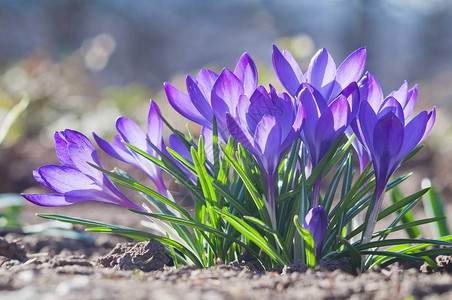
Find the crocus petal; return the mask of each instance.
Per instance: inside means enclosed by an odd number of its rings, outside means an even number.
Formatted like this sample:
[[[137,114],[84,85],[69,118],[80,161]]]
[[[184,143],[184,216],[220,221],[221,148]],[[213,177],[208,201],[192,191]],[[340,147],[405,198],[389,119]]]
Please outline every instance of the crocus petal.
[[[416,147],[421,140],[424,134],[425,130],[429,117],[426,111],[423,111],[416,116],[406,125],[404,138],[402,146],[400,150],[398,159],[401,161],[405,157]]]
[[[67,148],[68,142],[67,142],[63,131],[58,131],[54,133],[55,145],[56,154],[61,164],[69,166],[74,166],[72,160],[70,156]]]
[[[395,116],[399,119],[402,124],[406,123],[405,122],[404,114],[403,109],[398,100],[390,96],[385,99],[378,112],[377,116],[379,117],[384,115],[389,111],[393,112]]]
[[[75,203],[74,199],[71,199],[71,201],[68,201],[64,195],[60,194],[22,194],[23,197],[29,201],[37,205],[51,207],[63,206],[70,205]],[[79,203],[85,200],[81,199],[80,199]]]
[[[213,131],[206,127],[203,127],[201,130],[200,134],[203,138],[204,143],[205,155],[207,160],[212,163],[214,162],[213,147]]]
[[[40,175],[38,170],[33,170],[33,172],[32,173],[37,182],[49,188],[50,188],[47,183],[41,176],[42,175]]]
[[[78,170],[71,167],[64,166],[58,165],[46,165],[39,168],[38,172],[43,180],[47,183],[46,186],[58,193],[65,193],[73,190],[92,189],[99,189],[99,187],[95,185],[94,181]]]
[[[284,140],[291,129],[295,119],[294,106],[292,100],[288,94],[284,93],[279,96],[274,87],[270,95],[272,100],[272,104],[271,111],[270,115],[274,116],[281,127],[282,132],[281,133],[281,139]]]
[[[111,143],[101,138],[94,133],[93,132],[93,136],[96,142],[101,149],[106,153],[114,158],[125,162],[130,164],[135,165],[135,161],[132,156],[130,152],[126,149],[125,150],[125,145],[121,142],[119,142],[120,144],[124,146],[124,147],[121,147],[113,143]],[[121,140],[121,139],[118,135],[114,138]]]
[[[306,80],[298,64],[291,53],[286,49],[284,49],[282,53],[284,57],[290,65],[295,74],[297,78],[300,83],[306,82]]]
[[[436,118],[436,105],[431,112],[430,112],[428,116],[428,120],[426,125],[426,129],[425,129],[423,137],[422,136],[421,141],[429,134],[435,122]]]
[[[258,74],[257,69],[254,62],[248,54],[244,53],[241,57],[233,73],[242,81],[245,95],[250,96],[252,95],[258,84]]]
[[[301,132],[301,136],[303,140],[306,144],[312,145],[316,145],[315,134],[316,127],[319,119],[319,113],[317,105],[315,100],[313,96],[310,91],[306,87],[298,94],[298,99],[301,104],[304,108],[306,118],[303,126],[303,130]]]
[[[198,86],[202,92],[206,100],[207,100],[210,106],[211,103],[211,93],[213,86],[215,82],[218,78],[218,74],[210,70],[206,69],[202,69],[197,75],[196,80],[198,84]]]
[[[363,101],[360,105],[359,113],[359,126],[354,127],[352,122],[353,128],[358,137],[362,138],[361,142],[362,142],[370,152],[374,152],[374,139],[373,141],[374,131],[375,127],[378,120],[375,112],[371,106],[367,101]]]
[[[187,161],[192,162],[192,157],[190,152],[174,133],[169,136],[169,144],[170,148],[176,152]],[[169,156],[171,160],[183,171],[185,175],[191,179],[195,184],[196,182],[196,175],[186,168],[178,161],[175,159],[170,155]]]
[[[304,121],[306,117],[306,113],[304,107],[300,104],[297,110],[296,115],[296,116],[291,129],[284,140],[282,142],[281,149],[287,149],[296,139],[299,135],[302,128],[304,124]]]
[[[314,166],[317,165],[320,160],[325,154],[331,146],[344,132],[350,122],[350,110],[347,99],[344,95],[342,95],[332,103],[322,114],[317,123],[315,130],[316,148],[319,150],[311,154]]]
[[[359,89],[360,87],[360,95],[363,100],[369,102],[369,103],[375,112],[379,112],[378,111],[384,100],[383,93],[379,84],[375,77],[371,73],[367,72],[366,74],[360,82]]]
[[[318,90],[322,95],[324,99],[329,99],[334,83],[335,78],[336,74],[336,66],[333,59],[325,48],[323,48],[317,52],[314,56],[311,61],[308,69],[306,73],[306,78],[308,82]]]
[[[243,147],[254,154],[254,155],[259,156],[260,153],[256,152],[254,149],[253,143],[253,139],[249,133],[237,122],[235,118],[233,118],[230,114],[226,114],[226,121],[227,127],[231,136],[238,142],[242,144]]]
[[[225,116],[227,112],[234,114],[236,110],[236,106],[240,96],[244,94],[244,90],[242,82],[232,72],[225,68],[220,75],[218,79],[214,85],[212,91],[212,108],[217,120],[219,131],[226,126],[225,123]],[[227,140],[226,136],[222,137]]]
[[[358,111],[360,99],[359,89],[358,86],[356,82],[351,82],[346,88],[342,90],[341,94],[345,96],[347,99],[349,106],[351,114],[350,117],[353,118],[355,117]]]
[[[266,90],[263,86],[259,86],[255,91],[249,100],[250,102],[247,113],[245,118],[246,122],[241,124],[247,124],[249,129],[250,133],[254,134],[257,125],[261,120],[264,114],[271,114],[270,110],[272,106],[271,100]]]
[[[119,117],[116,122],[116,128],[119,134],[124,141],[135,146],[136,147],[144,151],[147,149],[146,137],[141,128],[133,121],[127,118],[123,117]]]
[[[281,153],[281,129],[279,123],[276,122],[276,118],[272,116],[265,115],[262,119],[257,126],[256,131],[254,138],[254,146],[259,149],[263,157],[264,169],[268,171],[270,175],[276,171],[277,165],[275,165],[279,162]]]
[[[306,215],[302,226],[310,232],[312,237],[313,237],[316,254],[317,259],[320,257],[323,244],[327,232],[328,222],[328,218],[326,212],[322,206],[318,206],[311,209]]]
[[[169,142],[170,148],[176,152],[182,157],[188,161],[192,162],[192,157],[189,150],[187,148],[179,139],[175,134],[171,134],[169,137]]]
[[[358,81],[364,71],[366,59],[366,48],[364,47],[355,51],[346,58],[337,70],[336,77],[336,81],[342,89],[343,89],[353,81]]]
[[[155,145],[160,148],[162,147],[163,139],[163,122],[159,114],[160,113],[161,113],[159,108],[155,102],[151,100],[150,103],[150,107],[148,115],[148,120],[147,124],[146,135],[147,139]]]
[[[198,84],[193,77],[189,76],[187,76],[186,81],[187,90],[191,101],[196,108],[199,112],[207,121],[211,123],[213,119],[213,114],[212,109],[209,102],[208,102],[203,93],[198,86]]]
[[[400,88],[399,89],[399,90],[391,92],[389,95],[397,99],[402,107],[405,107],[406,105],[407,98],[408,94],[408,85],[407,81],[404,81],[404,82]]]
[[[373,135],[373,158],[376,177],[382,178],[386,182],[397,166],[395,163],[404,139],[404,125],[394,113],[390,112],[380,118],[376,123]]]
[[[301,70],[299,68],[297,63],[294,69],[293,60],[289,62],[287,59],[279,50],[274,44],[273,48],[272,61],[274,70],[278,78],[281,83],[285,88],[293,97],[297,97],[297,92],[299,87],[302,81],[296,76],[301,74]],[[293,57],[289,53],[288,57]],[[304,83],[304,78],[302,78],[302,79]]]
[[[255,131],[249,128],[249,124],[247,124],[247,117],[249,109],[249,107],[251,103],[247,96],[246,95],[242,95],[239,99],[236,110],[236,114],[238,119],[240,123],[245,125],[246,123],[248,126],[248,131],[253,132]]]
[[[416,104],[418,93],[418,86],[416,85],[408,92],[407,101],[405,107],[403,107],[405,119],[407,119],[411,114],[414,110]]]
[[[171,106],[180,114],[186,118],[190,120],[203,126],[212,126],[201,114],[196,108],[191,101],[189,96],[179,90],[169,83],[165,81],[164,87],[168,100]]]
[[[73,163],[74,167],[81,171],[83,173],[99,180],[101,178],[104,176],[102,172],[94,168],[89,164],[96,165],[102,167],[96,151],[94,147],[88,138],[82,134],[78,132],[66,129],[64,132],[65,137],[68,142],[68,151]]]

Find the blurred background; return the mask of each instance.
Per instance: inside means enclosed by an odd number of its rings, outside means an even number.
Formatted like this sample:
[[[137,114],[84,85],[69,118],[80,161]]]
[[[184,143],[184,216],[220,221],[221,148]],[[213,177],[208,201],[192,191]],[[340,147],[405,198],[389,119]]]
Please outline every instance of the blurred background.
[[[320,48],[326,47],[338,64],[357,48],[367,46],[368,56],[366,68],[376,76],[386,94],[399,87],[407,79],[410,85],[419,84],[418,112],[438,105],[437,122],[423,150],[412,164],[414,175],[406,189],[417,190],[423,177],[429,177],[448,203],[452,203],[451,191],[452,134],[449,114],[452,108],[452,0],[315,0],[231,0],[227,1],[183,0],[137,0],[132,2],[123,0],[104,0],[92,1],[70,0],[12,1],[0,0],[0,123],[25,94],[31,102],[13,125],[0,150],[0,193],[15,193],[36,191],[32,170],[44,164],[57,162],[53,147],[53,131],[69,128],[81,131],[90,137],[92,130],[104,137],[112,137],[115,131],[114,122],[118,115],[126,116],[144,124],[150,99],[157,101],[165,116],[173,116],[162,89],[163,82],[168,81],[184,90],[185,74],[193,74],[205,66],[219,72],[223,67],[233,68],[243,52],[247,51],[257,63],[261,84],[276,82],[271,65],[272,44],[290,49],[305,71],[312,55]],[[183,119],[173,119],[181,129],[187,121]]]

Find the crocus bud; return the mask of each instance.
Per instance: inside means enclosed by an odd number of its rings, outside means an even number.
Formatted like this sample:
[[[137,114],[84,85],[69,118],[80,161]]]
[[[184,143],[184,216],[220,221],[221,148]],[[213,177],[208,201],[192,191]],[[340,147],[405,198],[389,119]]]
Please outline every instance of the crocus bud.
[[[307,214],[303,223],[303,228],[307,229],[311,234],[314,240],[315,249],[316,253],[316,257],[320,256],[323,244],[327,230],[328,222],[328,218],[326,212],[322,206],[318,206],[311,209]]]

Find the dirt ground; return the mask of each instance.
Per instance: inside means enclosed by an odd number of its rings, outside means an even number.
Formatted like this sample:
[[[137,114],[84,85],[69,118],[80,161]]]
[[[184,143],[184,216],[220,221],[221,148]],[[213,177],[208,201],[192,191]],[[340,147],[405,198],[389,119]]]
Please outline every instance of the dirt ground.
[[[451,257],[442,257],[443,264],[439,272],[429,273],[425,267],[418,264],[404,264],[381,270],[372,271],[355,276],[347,272],[344,262],[332,261],[322,261],[315,271],[299,262],[272,272],[264,272],[253,268],[245,261],[203,269],[188,267],[174,268],[165,254],[163,246],[155,241],[144,243],[128,242],[123,238],[99,234],[95,240],[82,240],[32,235],[4,231],[0,235],[0,299],[165,299],[344,299],[452,299],[452,268]]]

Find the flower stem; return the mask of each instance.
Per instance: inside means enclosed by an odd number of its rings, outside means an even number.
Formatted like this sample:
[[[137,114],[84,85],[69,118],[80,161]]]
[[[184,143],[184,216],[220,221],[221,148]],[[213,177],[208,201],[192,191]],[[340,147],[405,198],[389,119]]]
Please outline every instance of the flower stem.
[[[318,206],[319,204],[319,200],[320,192],[321,180],[322,176],[320,173],[320,176],[319,176],[314,184],[313,189],[313,196],[312,207],[310,208],[314,208]]]
[[[275,176],[268,176],[267,185],[267,199],[268,207],[270,218],[272,224],[272,228],[277,232],[276,215],[275,192]]]

